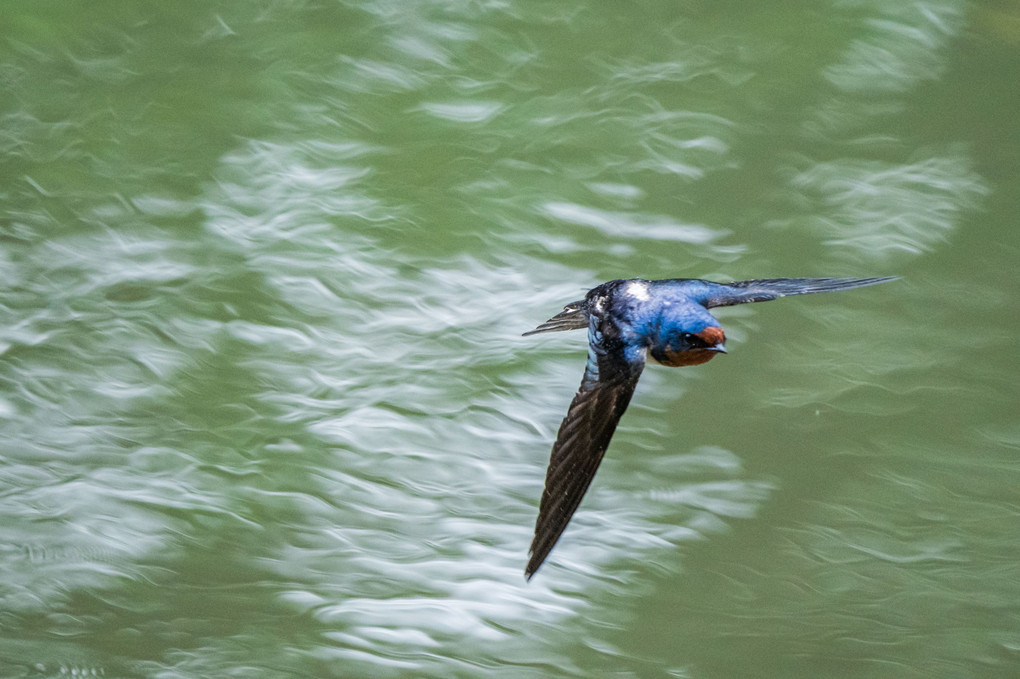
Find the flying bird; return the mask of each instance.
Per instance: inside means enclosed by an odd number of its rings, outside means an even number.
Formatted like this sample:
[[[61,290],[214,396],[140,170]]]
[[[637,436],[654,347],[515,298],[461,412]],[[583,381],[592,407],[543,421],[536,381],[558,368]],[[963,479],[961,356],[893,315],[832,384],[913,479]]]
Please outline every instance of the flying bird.
[[[697,279],[673,279],[655,280],[633,279],[609,281],[590,290],[584,299],[566,305],[563,311],[524,335],[587,328],[589,347],[583,380],[560,426],[552,451],[525,574],[529,581],[560,538],[593,479],[619,421],[627,407],[647,359],[671,367],[700,365],[725,352],[725,335],[718,321],[708,312],[710,308],[773,300],[779,297],[850,289],[892,281],[897,277],[864,278],[780,278],[721,283]]]

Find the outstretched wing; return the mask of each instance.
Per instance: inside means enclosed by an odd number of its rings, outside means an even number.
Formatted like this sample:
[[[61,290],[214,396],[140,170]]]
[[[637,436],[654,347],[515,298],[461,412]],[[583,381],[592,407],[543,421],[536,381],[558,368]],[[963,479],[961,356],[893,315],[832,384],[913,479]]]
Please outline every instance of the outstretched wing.
[[[710,283],[708,293],[703,303],[708,308],[771,300],[785,296],[834,291],[863,287],[895,280],[899,277],[874,277],[870,278],[787,278],[751,280],[729,283]]]
[[[628,405],[644,365],[643,354],[639,359],[627,360],[622,343],[615,339],[607,338],[600,332],[589,333],[589,354],[583,380],[560,427],[552,452],[525,575],[529,580],[542,564],[565,529],[591,483],[621,417]]]

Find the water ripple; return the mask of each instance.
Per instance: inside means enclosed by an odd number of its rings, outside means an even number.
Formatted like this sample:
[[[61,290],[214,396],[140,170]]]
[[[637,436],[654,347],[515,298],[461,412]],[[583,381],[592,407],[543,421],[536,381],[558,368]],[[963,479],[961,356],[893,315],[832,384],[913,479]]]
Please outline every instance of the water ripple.
[[[1,662],[28,676],[594,676],[602,674],[710,676],[714,655],[765,663],[762,641],[784,640],[781,662],[833,647],[899,663],[1009,652],[1015,552],[1005,540],[1017,518],[1002,489],[1016,471],[1009,371],[973,355],[1009,355],[1009,292],[959,267],[859,295],[723,312],[734,355],[704,370],[648,369],[591,493],[541,576],[526,586],[522,572],[550,446],[584,365],[584,333],[519,336],[608,277],[647,276],[822,274],[942,251],[991,193],[965,146],[946,143],[921,148],[881,120],[905,107],[909,89],[946,71],[946,52],[961,33],[959,3],[853,3],[798,18],[825,42],[778,35],[762,9],[704,13],[670,5],[616,13],[584,4],[534,8],[519,3],[377,2],[356,6],[299,1],[222,11],[13,15],[10,57],[0,70],[11,103],[0,112],[0,149],[10,161],[0,222],[0,309],[0,562],[3,566]],[[921,614],[945,621],[970,606],[1000,640],[992,650],[961,622],[957,656]]]

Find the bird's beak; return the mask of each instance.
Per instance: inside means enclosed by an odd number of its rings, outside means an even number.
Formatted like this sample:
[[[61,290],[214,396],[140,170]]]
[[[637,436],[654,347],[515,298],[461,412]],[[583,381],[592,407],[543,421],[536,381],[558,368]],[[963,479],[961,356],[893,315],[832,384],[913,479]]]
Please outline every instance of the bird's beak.
[[[710,351],[726,354],[727,352],[723,343],[719,343],[709,348]]]

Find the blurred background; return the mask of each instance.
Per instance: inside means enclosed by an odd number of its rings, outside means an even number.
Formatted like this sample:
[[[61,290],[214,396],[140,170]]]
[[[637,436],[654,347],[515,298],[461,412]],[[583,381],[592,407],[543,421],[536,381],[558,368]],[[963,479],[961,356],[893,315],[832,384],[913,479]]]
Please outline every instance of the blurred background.
[[[4,3],[0,69],[0,677],[692,677],[1015,678],[1020,672],[1020,448],[1017,266],[1020,247],[1020,2],[851,0],[567,2],[501,1],[15,2]],[[584,370],[585,333],[519,336],[598,283],[615,278],[833,276],[903,275],[885,286],[719,310],[731,353],[696,369],[648,368],[592,489],[550,560],[529,585],[522,576],[552,440]]]

